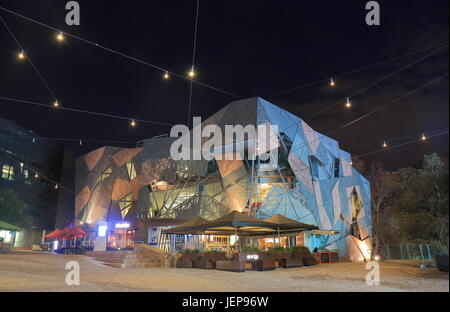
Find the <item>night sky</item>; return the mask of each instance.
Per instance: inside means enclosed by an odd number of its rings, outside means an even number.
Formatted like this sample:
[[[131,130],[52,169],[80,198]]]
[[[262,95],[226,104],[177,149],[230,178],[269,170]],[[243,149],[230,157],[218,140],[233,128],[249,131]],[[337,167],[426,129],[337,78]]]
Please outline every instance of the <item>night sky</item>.
[[[433,49],[337,79],[334,89],[324,82],[276,96],[270,94],[333,76],[448,41],[448,0],[418,1],[379,1],[381,8],[381,25],[368,27],[365,22],[365,1],[200,1],[197,44],[195,60],[198,81],[219,88],[243,98],[259,96],[303,118],[307,117],[433,51]],[[1,10],[0,14],[8,24],[63,106],[174,124],[187,122],[190,81],[171,76],[168,82],[162,79],[162,72],[69,37],[62,44],[55,41],[55,32]],[[65,25],[65,0],[0,0],[1,6],[64,31],[180,74],[185,75],[191,67],[196,4],[196,0],[133,1],[79,0],[81,11],[81,26]],[[377,150],[385,139],[433,133],[448,128],[449,108],[448,77],[353,125],[331,135],[340,142],[341,147],[354,155]],[[70,112],[0,100],[0,117],[14,120],[20,125],[45,137],[70,138],[133,142],[170,132],[170,127],[141,123],[133,129],[128,121]],[[448,47],[352,98],[353,108],[349,110],[339,105],[307,121],[317,131],[326,133],[407,93],[448,72]],[[16,55],[20,48],[0,24],[0,96],[52,104],[54,99],[28,62],[18,62]],[[417,143],[365,157],[364,161],[380,160],[389,168],[418,165],[424,154],[434,152],[448,156],[448,135],[422,143]],[[191,114],[205,119],[236,98],[194,83]],[[103,145],[92,143],[64,143],[78,155]]]

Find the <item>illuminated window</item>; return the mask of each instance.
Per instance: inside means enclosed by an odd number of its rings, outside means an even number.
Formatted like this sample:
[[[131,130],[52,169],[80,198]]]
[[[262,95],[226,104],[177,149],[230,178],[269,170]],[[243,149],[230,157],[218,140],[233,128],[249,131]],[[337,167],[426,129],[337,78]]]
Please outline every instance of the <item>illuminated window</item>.
[[[8,180],[14,180],[14,167],[10,165],[4,164],[2,168],[2,178]]]
[[[134,164],[132,161],[133,160],[130,160],[126,162],[126,164],[127,170],[130,181],[134,179],[137,176]]]
[[[22,170],[24,179],[24,183],[30,185],[31,183],[31,182],[28,169],[24,169]]]
[[[131,208],[133,203],[134,203],[134,197],[132,193],[130,193],[123,198],[119,200],[119,206],[122,218],[124,218],[127,214]]]
[[[112,167],[109,167],[103,171],[99,177],[97,181],[95,186],[97,186],[107,179],[112,173]]]

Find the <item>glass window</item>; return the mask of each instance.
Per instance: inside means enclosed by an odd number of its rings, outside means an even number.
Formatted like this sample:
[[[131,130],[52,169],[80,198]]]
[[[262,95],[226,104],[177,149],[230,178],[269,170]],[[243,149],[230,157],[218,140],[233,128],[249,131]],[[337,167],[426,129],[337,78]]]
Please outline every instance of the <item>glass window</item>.
[[[126,164],[127,170],[130,181],[134,179],[137,176],[134,164],[132,161],[133,160],[130,160],[126,162]]]
[[[335,158],[334,161],[334,177],[337,178],[339,177],[340,173],[339,168],[340,162],[338,158]]]
[[[4,164],[2,168],[2,178],[8,180],[14,180],[14,167],[10,165],[6,164]]]
[[[112,173],[112,167],[109,167],[103,171],[99,177],[97,181],[95,186],[97,186],[107,179]]]
[[[133,193],[130,193],[123,198],[119,200],[119,206],[122,217],[123,218],[125,217],[131,208],[133,203],[134,203],[134,198]]]
[[[24,179],[24,183],[30,185],[31,183],[31,182],[28,169],[24,169],[22,170]]]

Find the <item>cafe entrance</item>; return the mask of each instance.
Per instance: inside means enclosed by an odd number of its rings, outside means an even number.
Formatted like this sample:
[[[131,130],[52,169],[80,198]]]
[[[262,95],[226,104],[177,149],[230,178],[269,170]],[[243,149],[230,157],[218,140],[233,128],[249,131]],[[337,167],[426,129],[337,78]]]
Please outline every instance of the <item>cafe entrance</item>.
[[[135,230],[133,229],[116,229],[110,231],[108,237],[108,247],[118,249],[124,249],[133,248],[134,246],[134,240]]]

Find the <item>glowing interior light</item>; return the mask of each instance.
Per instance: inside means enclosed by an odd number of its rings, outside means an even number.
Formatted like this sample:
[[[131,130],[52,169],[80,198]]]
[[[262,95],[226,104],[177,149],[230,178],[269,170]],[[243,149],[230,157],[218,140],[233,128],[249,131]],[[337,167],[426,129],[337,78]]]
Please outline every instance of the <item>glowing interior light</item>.
[[[348,97],[347,98],[345,106],[348,108],[350,108],[352,105]]]
[[[33,137],[32,142],[35,143],[36,139],[37,138]]]
[[[59,103],[56,99],[55,102],[53,104],[54,107],[59,107]]]
[[[330,86],[333,86],[331,87],[335,86],[335,83],[333,79],[334,78],[330,78]]]
[[[40,177],[39,176],[37,172],[36,172],[34,176],[36,178]]]
[[[375,262],[376,261],[379,261],[380,259],[380,257],[378,255],[374,257]]]
[[[18,55],[18,57],[21,61],[22,60],[26,57],[25,56],[23,49]]]
[[[79,143],[80,147],[82,144],[82,140],[80,140]]]
[[[385,140],[382,145],[384,149],[385,148],[388,146]]]
[[[132,127],[135,127],[136,125],[136,123],[134,119],[133,119],[130,124],[131,124]]]
[[[61,31],[58,35],[57,33],[56,39],[60,42],[64,41],[64,36],[62,32]]]
[[[107,229],[107,225],[99,225],[98,228],[98,236],[101,237],[105,237],[106,235]]]
[[[424,141],[428,140],[426,139],[428,138],[424,135],[426,134],[422,134],[421,140]]]
[[[163,75],[164,79],[168,80],[166,79],[169,79],[169,75],[168,71],[165,71],[164,76]]]
[[[130,224],[128,223],[117,223],[116,225],[115,223],[115,227],[116,229],[120,229],[129,228],[130,226]]]
[[[262,183],[261,186],[261,188],[268,188],[269,186],[269,184],[267,183]]]
[[[58,248],[58,240],[54,240],[56,241],[53,241],[53,250],[57,250]]]
[[[54,188],[57,189],[59,188],[58,184],[55,184]]]

